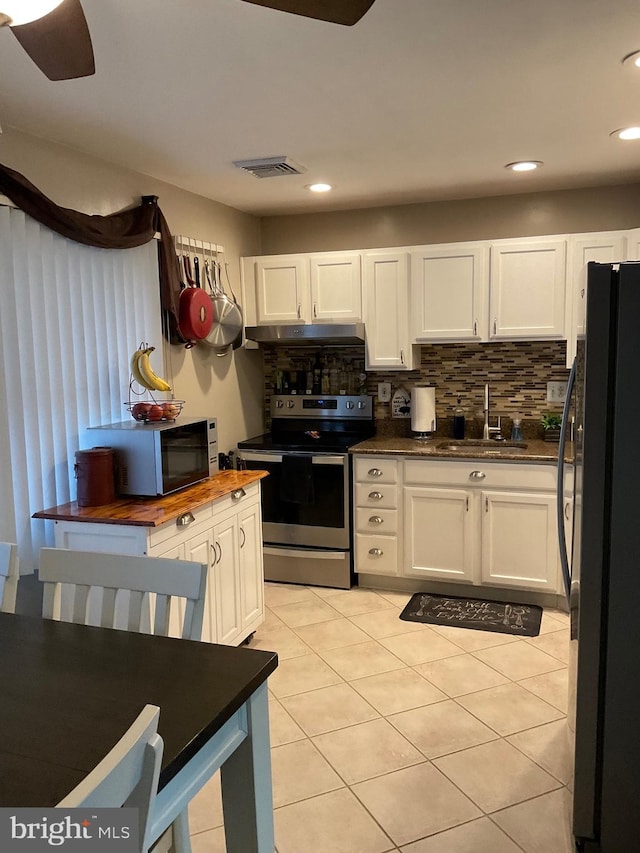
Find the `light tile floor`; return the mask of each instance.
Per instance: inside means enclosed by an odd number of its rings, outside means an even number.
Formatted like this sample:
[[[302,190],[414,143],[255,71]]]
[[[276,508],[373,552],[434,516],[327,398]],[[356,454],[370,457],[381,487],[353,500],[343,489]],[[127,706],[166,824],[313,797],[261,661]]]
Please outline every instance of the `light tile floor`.
[[[457,628],[417,625],[398,618],[410,594],[359,589],[345,591],[280,584],[265,585],[266,619],[249,646],[278,652],[280,665],[269,681],[276,853],[572,853],[569,812],[570,754],[565,718],[567,699],[568,617],[560,611],[545,610],[539,637],[530,639]],[[189,807],[193,853],[226,853],[218,773]]]

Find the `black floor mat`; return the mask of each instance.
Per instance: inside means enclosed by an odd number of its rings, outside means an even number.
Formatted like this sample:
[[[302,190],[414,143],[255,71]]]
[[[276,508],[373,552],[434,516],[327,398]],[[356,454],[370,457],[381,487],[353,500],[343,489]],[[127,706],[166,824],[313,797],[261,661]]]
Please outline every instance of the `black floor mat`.
[[[427,593],[415,593],[399,616],[401,620],[437,624],[529,637],[538,636],[543,609],[539,606]]]

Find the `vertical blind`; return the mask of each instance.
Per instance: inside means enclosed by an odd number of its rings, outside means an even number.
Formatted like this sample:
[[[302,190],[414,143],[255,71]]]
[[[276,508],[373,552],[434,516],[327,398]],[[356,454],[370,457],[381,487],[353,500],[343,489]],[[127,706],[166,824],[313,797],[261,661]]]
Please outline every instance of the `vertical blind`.
[[[42,545],[53,545],[53,522],[30,519],[33,512],[76,499],[76,484],[74,474],[75,450],[92,445],[82,440],[85,427],[127,419],[123,403],[128,400],[130,355],[142,340],[152,342],[157,348],[154,358],[161,359],[162,341],[156,241],[134,249],[118,250],[98,249],[75,243],[51,231],[17,209],[0,204],[0,540],[17,542],[22,574],[37,568],[37,554]]]

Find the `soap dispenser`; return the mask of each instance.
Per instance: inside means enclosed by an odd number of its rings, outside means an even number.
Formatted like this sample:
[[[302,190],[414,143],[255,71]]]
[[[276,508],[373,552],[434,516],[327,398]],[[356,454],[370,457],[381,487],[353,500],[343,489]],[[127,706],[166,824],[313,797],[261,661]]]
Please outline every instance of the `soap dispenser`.
[[[457,405],[454,411],[453,424],[453,438],[459,440],[464,439],[465,435],[465,421],[464,410],[461,406],[461,398],[460,395],[457,399]]]
[[[521,419],[518,417],[514,417],[513,422],[511,436],[511,440],[516,441],[522,441],[523,438],[521,424]]]

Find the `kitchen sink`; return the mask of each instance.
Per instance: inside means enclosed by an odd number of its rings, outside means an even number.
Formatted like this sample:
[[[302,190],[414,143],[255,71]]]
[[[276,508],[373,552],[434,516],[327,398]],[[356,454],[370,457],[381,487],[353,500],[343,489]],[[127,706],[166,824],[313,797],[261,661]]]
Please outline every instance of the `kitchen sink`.
[[[496,455],[494,456],[518,454],[526,452],[527,444],[523,442],[503,440],[499,441],[494,439],[484,440],[479,439],[475,440],[471,440],[447,441],[441,442],[437,444],[437,449],[452,452],[457,452],[467,454],[471,453],[485,456]]]

